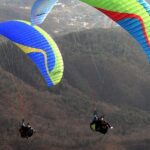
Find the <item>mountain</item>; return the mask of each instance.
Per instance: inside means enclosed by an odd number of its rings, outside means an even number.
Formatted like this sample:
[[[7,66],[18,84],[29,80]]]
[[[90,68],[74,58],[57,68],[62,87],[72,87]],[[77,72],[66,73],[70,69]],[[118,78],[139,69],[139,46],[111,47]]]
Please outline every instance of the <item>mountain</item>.
[[[91,7],[86,5],[87,4],[82,3],[77,0],[60,0],[56,6],[53,10],[48,16],[45,22],[42,26],[44,28],[52,35],[57,36],[55,35],[65,34],[73,31],[93,28],[102,27],[110,27],[111,23],[113,22],[102,15],[100,15],[102,14]],[[29,22],[31,7],[33,4],[34,0],[29,1],[21,0],[23,1],[18,0],[11,2],[13,1],[5,1],[0,0],[1,3],[0,10],[1,11],[0,18],[1,21],[15,19],[19,19],[28,20]]]
[[[61,37],[63,42],[58,42],[58,43],[67,57],[67,62],[65,65],[68,69],[65,71],[68,73],[66,78],[70,78],[69,79],[70,84],[75,86],[79,89],[95,99],[102,99],[110,103],[117,104],[129,104],[141,108],[149,110],[150,106],[149,100],[147,100],[149,93],[149,86],[150,82],[149,75],[150,71],[149,64],[146,60],[146,56],[143,54],[143,50],[139,51],[139,45],[131,39],[129,35],[117,29],[107,30],[109,29],[94,29],[83,32],[66,35]],[[82,79],[78,79],[82,77]]]
[[[19,150],[34,149],[40,150],[42,149],[47,150],[50,148],[53,150],[80,149],[85,150],[90,148],[98,150],[100,146],[105,150],[113,150],[117,149],[124,150],[132,150],[149,149],[150,138],[149,129],[150,118],[149,111],[149,73],[149,65],[146,60],[145,56],[142,51],[134,40],[130,38],[127,34],[117,29],[93,29],[80,32],[75,32],[54,38],[59,47],[63,55],[65,65],[65,69],[63,81],[57,86],[50,89],[46,89],[45,85],[40,75],[35,67],[30,60],[25,57],[13,44],[5,39],[1,38],[0,60],[0,93],[0,106],[1,114],[0,119],[1,125],[0,129],[1,137],[1,149]],[[89,128],[90,117],[95,106],[100,114],[104,113],[107,119],[116,128],[105,137],[98,133],[93,133]],[[18,134],[18,123],[23,117],[33,125],[37,132],[31,139],[27,141],[20,138]]]
[[[125,32],[118,28],[98,28],[105,27],[105,23],[110,22],[103,15],[92,8],[76,0],[61,0],[42,26],[54,38],[62,53],[65,65],[64,77],[62,81],[59,85],[49,89],[46,86],[40,74],[37,69],[33,64],[16,46],[6,39],[0,37],[0,121],[1,125],[0,130],[0,150],[50,150],[86,150],[93,149],[97,150],[101,149],[106,150],[148,150],[150,147],[150,114],[149,90],[150,84],[150,67],[146,57],[138,44]],[[0,17],[1,21],[12,19],[22,19],[29,20],[30,10],[34,0],[14,0],[13,2],[9,0],[0,0]],[[114,126],[114,130],[111,130],[106,136],[90,131],[89,124],[93,111],[96,107],[100,115],[105,113],[105,118]],[[21,139],[18,133],[19,124],[22,118],[30,122],[37,132],[31,139],[27,140]]]

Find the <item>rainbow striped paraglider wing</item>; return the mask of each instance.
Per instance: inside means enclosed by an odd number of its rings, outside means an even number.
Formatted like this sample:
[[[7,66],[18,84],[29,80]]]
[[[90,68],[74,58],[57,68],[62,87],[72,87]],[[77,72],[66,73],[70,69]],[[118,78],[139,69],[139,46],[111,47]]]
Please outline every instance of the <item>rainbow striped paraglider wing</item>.
[[[146,1],[142,0],[79,0],[86,3],[94,7],[98,10],[102,12],[108,16],[113,20],[116,22],[133,36],[138,42],[144,50],[147,56],[149,61],[150,61],[150,7],[148,3]]]

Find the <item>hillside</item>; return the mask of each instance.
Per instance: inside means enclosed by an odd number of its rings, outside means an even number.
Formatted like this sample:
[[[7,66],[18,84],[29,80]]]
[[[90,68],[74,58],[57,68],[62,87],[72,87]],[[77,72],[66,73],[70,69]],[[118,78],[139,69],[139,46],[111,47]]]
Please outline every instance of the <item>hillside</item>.
[[[149,97],[150,75],[149,77],[150,71],[149,64],[146,57],[143,52],[143,51],[139,46],[128,34],[121,31],[117,29],[103,30],[105,29],[95,29],[93,30],[89,30],[85,32],[75,33],[64,36],[58,38],[57,42],[63,51],[66,62],[65,63],[66,68],[65,73],[65,78],[67,78],[69,83],[82,91],[93,99],[98,99],[106,101],[110,103],[119,105],[121,104],[135,106],[142,109],[150,110],[150,103],[148,97]]]
[[[1,136],[1,150],[24,150],[28,149],[33,150],[49,149],[54,150],[82,150],[86,150],[93,149],[97,150],[101,147],[105,150],[134,150],[149,149],[150,138],[149,129],[150,117],[149,112],[150,105],[149,98],[149,86],[150,82],[149,77],[150,70],[149,65],[144,54],[136,42],[125,33],[116,29],[105,30],[103,29],[94,29],[80,32],[71,33],[60,37],[56,37],[55,40],[62,52],[65,64],[65,68],[64,77],[62,83],[55,87],[47,89],[40,75],[35,67],[29,59],[23,54],[10,42],[2,38],[0,40],[0,79],[0,103],[1,117],[0,115],[1,126],[0,130]],[[105,138],[98,133],[92,133],[89,128],[89,124],[92,112],[95,107],[102,113],[106,114],[106,119],[112,123],[115,129],[109,133]],[[20,139],[17,129],[18,124],[22,117],[31,122],[38,132],[28,141]]]

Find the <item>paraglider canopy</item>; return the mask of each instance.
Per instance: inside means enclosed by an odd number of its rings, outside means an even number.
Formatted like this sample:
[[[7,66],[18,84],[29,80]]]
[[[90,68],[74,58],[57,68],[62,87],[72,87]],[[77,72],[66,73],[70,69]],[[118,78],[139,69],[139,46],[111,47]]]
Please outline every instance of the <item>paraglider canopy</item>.
[[[103,13],[109,17],[117,23],[122,27],[129,33],[134,37],[144,50],[144,51],[147,56],[149,61],[150,61],[150,10],[150,6],[146,1],[142,0],[120,0],[122,1],[116,0],[79,0],[86,3],[92,6]]]
[[[43,22],[46,18],[49,13],[50,13],[54,6],[57,2],[59,0],[36,0],[33,5],[32,7],[31,14],[31,21],[32,25],[35,25],[43,23]]]
[[[37,26],[32,26],[30,22],[24,21],[13,20],[11,21],[1,22],[0,25],[0,35],[4,36],[5,37],[11,41],[20,48],[20,50],[24,52],[32,61],[36,66],[40,72],[48,87],[50,87],[57,84],[61,81],[63,74],[63,70],[64,70],[62,57],[57,45],[54,41],[44,30]]]

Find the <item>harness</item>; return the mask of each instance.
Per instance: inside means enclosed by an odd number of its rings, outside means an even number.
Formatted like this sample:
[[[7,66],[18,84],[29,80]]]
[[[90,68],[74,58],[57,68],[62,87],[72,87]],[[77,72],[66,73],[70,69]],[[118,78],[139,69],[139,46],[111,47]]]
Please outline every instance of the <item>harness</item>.
[[[92,131],[97,131],[103,133],[101,134],[106,134],[109,128],[109,124],[106,122],[102,120],[94,120],[91,124],[90,122],[90,127]]]
[[[28,138],[32,136],[34,132],[33,129],[34,128],[29,127],[31,128],[22,126],[19,130],[20,134],[22,138]]]

